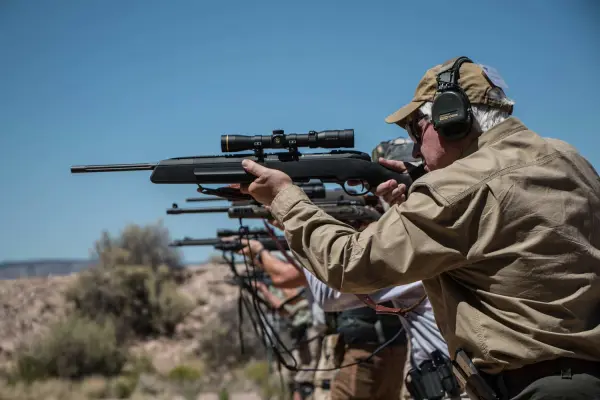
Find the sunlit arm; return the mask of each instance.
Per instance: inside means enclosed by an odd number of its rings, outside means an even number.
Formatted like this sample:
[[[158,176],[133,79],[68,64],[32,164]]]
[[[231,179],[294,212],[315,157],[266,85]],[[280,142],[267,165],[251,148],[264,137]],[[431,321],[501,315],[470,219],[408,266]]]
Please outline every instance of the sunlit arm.
[[[270,276],[274,286],[280,288],[296,288],[302,286],[306,286],[307,284],[306,278],[303,272],[299,270],[291,264],[276,257],[267,251],[263,251],[261,255],[261,265],[263,268]]]
[[[463,209],[465,202],[450,202],[427,187],[421,187],[410,194],[406,202],[391,207],[378,221],[371,224],[361,232],[333,218],[311,202],[298,186],[290,186],[280,192],[271,204],[272,213],[283,226],[291,251],[301,264],[327,285],[343,293],[369,294],[381,289],[402,285],[431,278],[443,272],[465,265],[472,233],[470,223],[479,220],[482,209]]]

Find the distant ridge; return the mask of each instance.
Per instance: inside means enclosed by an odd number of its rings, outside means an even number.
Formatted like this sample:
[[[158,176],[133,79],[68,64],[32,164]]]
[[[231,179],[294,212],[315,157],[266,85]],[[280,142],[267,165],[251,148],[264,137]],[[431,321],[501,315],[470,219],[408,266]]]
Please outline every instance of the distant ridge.
[[[5,261],[0,263],[0,279],[15,279],[27,277],[65,276],[89,268],[95,264],[96,260],[84,259],[70,259],[63,258],[59,259],[36,259],[17,261]]]
[[[58,258],[54,259],[34,259],[26,260],[6,261],[0,262],[0,280],[16,279],[30,277],[64,276],[79,272],[95,265],[98,260],[88,259],[79,259]],[[189,262],[184,266],[192,265],[197,266],[205,263]]]

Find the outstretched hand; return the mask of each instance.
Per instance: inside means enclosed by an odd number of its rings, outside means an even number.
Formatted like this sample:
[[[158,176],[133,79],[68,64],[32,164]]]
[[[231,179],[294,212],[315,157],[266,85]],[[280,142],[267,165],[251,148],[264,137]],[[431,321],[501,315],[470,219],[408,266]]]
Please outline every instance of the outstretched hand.
[[[391,179],[378,185],[375,191],[376,195],[382,198],[390,205],[403,203],[406,199],[406,192],[407,188],[405,184],[399,184],[395,179]],[[379,158],[379,164],[391,170],[402,173],[407,173],[407,169],[405,165],[402,161],[383,159],[385,158]]]
[[[242,163],[243,168],[249,173],[257,177],[250,185],[241,185],[240,189],[242,193],[249,194],[260,203],[264,205],[269,206],[278,193],[289,186],[293,184],[292,179],[286,174],[278,170],[267,168],[251,160],[244,159]]]
[[[238,253],[247,257],[255,257],[265,248],[260,241],[252,239],[249,240],[243,237],[240,241],[244,247],[238,251]]]

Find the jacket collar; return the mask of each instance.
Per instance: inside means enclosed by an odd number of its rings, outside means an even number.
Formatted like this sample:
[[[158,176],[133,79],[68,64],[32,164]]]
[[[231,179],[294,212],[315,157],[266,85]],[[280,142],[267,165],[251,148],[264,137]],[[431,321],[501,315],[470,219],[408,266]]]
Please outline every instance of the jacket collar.
[[[488,147],[508,136],[520,131],[527,130],[527,128],[517,117],[510,117],[498,124],[489,130],[480,135],[463,153],[460,158],[464,158],[472,154],[482,148]]]

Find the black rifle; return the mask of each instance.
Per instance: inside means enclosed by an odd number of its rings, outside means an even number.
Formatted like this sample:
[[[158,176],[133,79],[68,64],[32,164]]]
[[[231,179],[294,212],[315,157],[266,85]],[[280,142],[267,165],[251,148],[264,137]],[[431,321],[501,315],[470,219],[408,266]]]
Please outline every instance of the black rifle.
[[[340,205],[345,202],[348,205],[364,205],[379,206],[379,201],[377,197],[370,195],[366,196],[350,195],[346,194],[344,190],[337,189],[335,190],[329,190],[325,191],[319,195],[321,197],[313,197],[305,190],[308,197],[312,199],[313,203],[320,205],[321,204],[336,204]],[[191,198],[187,198],[185,202],[197,202],[220,201],[224,201],[229,199],[217,196],[206,196],[208,197]],[[232,200],[231,204],[235,206],[250,205],[259,205],[261,204],[252,198],[249,200]],[[174,203],[173,208],[177,208],[176,204]]]
[[[254,282],[261,282],[267,286],[272,286],[273,284],[272,280],[270,276],[266,274],[255,274],[251,275],[239,275],[223,279],[223,282],[231,285],[238,286],[245,286],[250,285]]]
[[[241,242],[241,238],[237,238],[230,240],[224,240],[220,238],[196,239],[185,237],[180,240],[175,240],[168,245],[171,247],[194,246],[213,246],[215,249],[225,251],[238,251],[245,247]],[[284,251],[289,249],[286,239],[280,236],[276,241],[269,237],[267,238],[263,237],[255,238],[253,239],[260,241],[264,248],[269,251],[276,251],[280,250],[276,243],[278,243]]]
[[[257,237],[264,237],[269,236],[269,232],[263,228],[248,228],[247,226],[243,226],[236,230],[230,229],[217,229],[217,238],[229,237],[239,235],[242,237],[248,236]]]
[[[308,182],[313,178],[325,183],[338,183],[346,191],[345,184],[351,181],[360,182],[367,185],[367,191],[358,194],[365,194],[369,190],[373,191],[380,184],[390,179],[394,179],[409,186],[412,181],[410,174],[415,167],[407,163],[408,174],[395,172],[371,160],[370,156],[365,152],[334,150],[328,153],[300,154],[298,147],[323,148],[354,147],[354,129],[311,132],[307,134],[293,134],[285,135],[281,129],[268,136],[221,135],[221,148],[223,152],[235,152],[252,149],[254,153],[172,158],[155,163],[72,166],[71,173],[108,172],[151,170],[150,181],[157,184],[197,184],[202,189],[203,184],[249,184],[256,178],[244,170],[241,164],[244,159],[250,159],[266,167],[279,170],[285,173],[295,182]],[[266,154],[262,151],[266,148],[281,149],[288,148],[287,152]],[[206,195],[211,191],[204,191]]]
[[[201,208],[180,208],[176,207],[168,209],[166,213],[171,215],[184,214],[221,213],[226,212],[229,218],[240,219],[240,218],[255,219],[272,219],[272,215],[265,207],[257,205],[245,205],[243,206],[205,207]],[[334,218],[343,221],[353,220],[356,221],[376,221],[382,216],[376,209],[359,204],[351,203],[351,201],[340,201],[339,204],[319,204],[319,207]]]
[[[378,197],[374,196],[348,196],[341,190],[326,191],[324,198],[313,200],[313,203],[320,206],[363,205],[368,205],[374,207],[379,207],[380,205]],[[226,212],[225,207],[212,207],[195,209],[195,208],[180,209],[177,203],[173,203],[171,209],[166,214],[200,213],[213,213]],[[263,206],[254,200],[249,201],[232,201],[230,206],[248,206],[252,205]],[[207,197],[206,201],[216,200],[214,201],[226,200],[218,197]],[[198,199],[186,199],[186,201],[204,201],[203,197]]]

